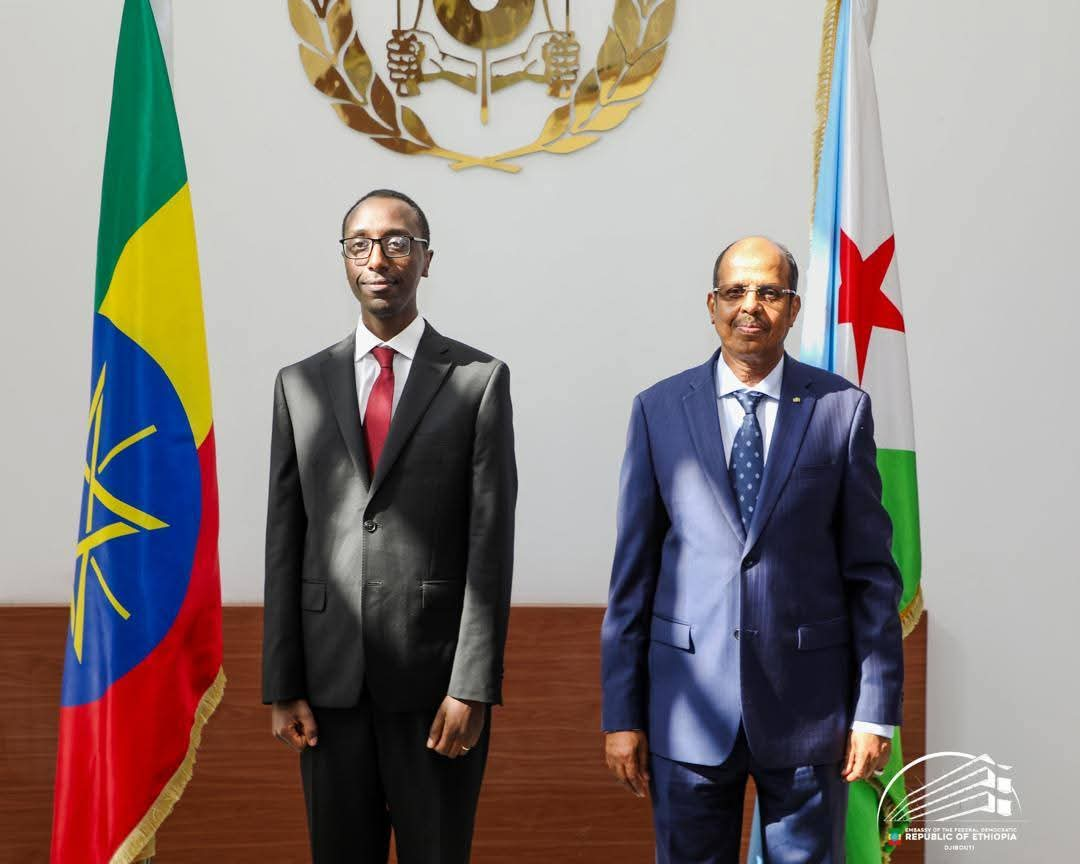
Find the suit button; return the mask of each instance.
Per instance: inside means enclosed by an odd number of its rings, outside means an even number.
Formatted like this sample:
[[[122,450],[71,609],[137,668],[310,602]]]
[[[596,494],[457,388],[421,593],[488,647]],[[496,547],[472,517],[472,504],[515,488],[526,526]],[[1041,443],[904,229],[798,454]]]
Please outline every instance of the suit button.
[[[743,569],[749,569],[753,567],[758,563],[757,558],[749,556],[743,560]]]
[[[378,524],[373,520],[365,520],[363,526],[366,531],[370,533],[374,533],[378,529]]]
[[[740,631],[739,629],[735,629],[733,633],[733,637],[737,640],[740,639]]]

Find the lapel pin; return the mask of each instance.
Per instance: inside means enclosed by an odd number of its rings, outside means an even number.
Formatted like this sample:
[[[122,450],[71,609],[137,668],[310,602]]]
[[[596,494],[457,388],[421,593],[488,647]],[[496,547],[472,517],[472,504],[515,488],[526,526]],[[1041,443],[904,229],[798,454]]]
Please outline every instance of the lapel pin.
[[[796,396],[792,398],[793,403],[801,403],[801,397]]]

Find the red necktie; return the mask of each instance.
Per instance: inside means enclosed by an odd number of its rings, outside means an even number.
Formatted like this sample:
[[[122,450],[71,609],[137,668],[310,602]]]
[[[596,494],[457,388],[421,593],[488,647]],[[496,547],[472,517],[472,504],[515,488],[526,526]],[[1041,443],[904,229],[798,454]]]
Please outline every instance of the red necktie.
[[[381,346],[373,348],[371,352],[380,366],[380,371],[371,391],[366,408],[363,427],[367,450],[369,471],[373,475],[388,434],[391,418],[395,382],[393,368],[393,358],[396,352],[393,348]]]

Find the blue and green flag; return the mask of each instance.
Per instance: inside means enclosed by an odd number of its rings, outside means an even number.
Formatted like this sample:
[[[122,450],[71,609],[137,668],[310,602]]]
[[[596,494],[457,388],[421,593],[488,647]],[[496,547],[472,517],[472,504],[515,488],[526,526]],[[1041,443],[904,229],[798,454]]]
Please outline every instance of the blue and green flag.
[[[815,157],[816,185],[810,255],[802,310],[803,326],[800,360],[840,374],[867,391],[872,399],[878,467],[882,478],[883,501],[893,523],[893,554],[904,580],[899,612],[905,636],[914,629],[922,610],[921,557],[916,456],[904,315],[870,46],[877,0],[829,0],[826,10],[818,98],[819,124]],[[902,835],[904,824],[892,821],[890,801],[878,808],[883,789],[904,763],[897,729],[891,761],[882,778],[852,785],[847,825],[847,859],[854,864],[877,864],[888,857]],[[890,787],[889,796],[899,802],[904,794],[902,780]]]

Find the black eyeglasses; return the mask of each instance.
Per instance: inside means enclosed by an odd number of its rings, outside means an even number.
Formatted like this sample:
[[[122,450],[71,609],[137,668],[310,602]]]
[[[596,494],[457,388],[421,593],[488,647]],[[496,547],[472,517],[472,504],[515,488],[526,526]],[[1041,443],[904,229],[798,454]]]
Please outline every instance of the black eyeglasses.
[[[774,286],[764,286],[756,287],[740,285],[732,285],[728,286],[717,287],[711,292],[727,303],[741,302],[747,293],[754,292],[758,300],[764,304],[775,305],[781,303],[786,296],[794,296],[797,292],[791,289]]]
[[[354,260],[364,261],[369,258],[376,242],[380,244],[384,256],[388,258],[397,258],[406,257],[411,254],[413,242],[427,244],[428,240],[403,234],[395,234],[377,238],[356,237],[340,239],[344,257]]]

